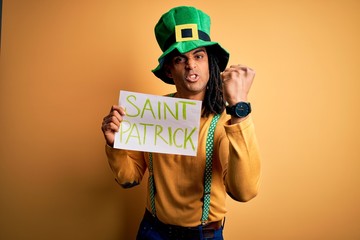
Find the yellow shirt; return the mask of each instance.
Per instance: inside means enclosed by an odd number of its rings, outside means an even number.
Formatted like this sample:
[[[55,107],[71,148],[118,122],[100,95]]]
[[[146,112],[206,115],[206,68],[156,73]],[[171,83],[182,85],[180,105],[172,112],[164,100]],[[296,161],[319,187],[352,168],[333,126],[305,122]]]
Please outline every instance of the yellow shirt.
[[[214,153],[210,202],[209,222],[216,221],[223,219],[226,213],[225,200],[227,192],[234,199],[240,201],[247,201],[254,197],[257,193],[260,174],[260,160],[253,122],[251,116],[237,124],[229,125],[230,117],[224,111],[218,121],[214,136]],[[197,152],[197,156],[188,156],[168,154],[153,153],[153,167],[156,190],[155,199],[156,214],[160,221],[170,224],[189,227],[199,225],[202,213],[204,181],[205,158],[205,145],[209,126],[213,116],[202,117],[200,121],[199,143]],[[149,163],[149,153],[114,149],[107,145],[106,152],[110,166],[118,183],[125,187],[135,186],[141,181]],[[149,194],[147,194],[146,208],[151,210]]]

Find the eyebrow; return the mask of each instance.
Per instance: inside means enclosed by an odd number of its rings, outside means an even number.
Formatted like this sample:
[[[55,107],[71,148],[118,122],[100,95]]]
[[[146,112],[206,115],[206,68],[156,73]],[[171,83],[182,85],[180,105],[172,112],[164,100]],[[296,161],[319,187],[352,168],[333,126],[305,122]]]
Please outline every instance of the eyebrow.
[[[202,52],[206,53],[206,52],[205,48],[201,48],[196,50],[192,53],[192,55]],[[184,57],[188,57],[184,54],[180,54],[179,52],[179,54],[174,56],[174,57],[179,56]]]
[[[204,48],[201,48],[193,52],[193,54],[196,54],[200,52],[206,52]]]

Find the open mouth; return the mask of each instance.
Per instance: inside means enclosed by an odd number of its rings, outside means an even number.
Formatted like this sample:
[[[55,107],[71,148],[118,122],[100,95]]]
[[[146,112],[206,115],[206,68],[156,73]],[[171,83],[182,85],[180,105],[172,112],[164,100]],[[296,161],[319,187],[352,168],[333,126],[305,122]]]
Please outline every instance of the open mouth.
[[[187,74],[186,80],[192,82],[196,82],[199,78],[200,77],[196,74],[189,74],[188,76]]]

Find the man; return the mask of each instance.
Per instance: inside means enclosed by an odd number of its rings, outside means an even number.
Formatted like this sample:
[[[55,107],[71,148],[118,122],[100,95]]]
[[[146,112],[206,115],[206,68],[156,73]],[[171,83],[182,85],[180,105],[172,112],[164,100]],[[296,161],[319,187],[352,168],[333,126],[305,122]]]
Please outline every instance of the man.
[[[253,123],[250,115],[251,107],[247,97],[255,75],[253,70],[243,65],[233,65],[226,69],[230,54],[216,42],[210,40],[210,17],[200,10],[190,7],[176,7],[163,15],[155,27],[155,34],[159,45],[163,52],[159,59],[159,65],[152,72],[164,82],[176,85],[176,92],[173,97],[199,100],[203,101],[199,135],[199,146],[195,157],[170,154],[152,153],[129,151],[113,148],[115,131],[118,131],[125,112],[120,106],[113,106],[109,114],[103,119],[102,128],[106,142],[106,152],[110,166],[118,183],[125,188],[139,184],[146,170],[149,170],[148,190],[145,213],[138,232],[137,239],[223,239],[223,224],[226,212],[225,203],[226,193],[235,200],[245,202],[257,196],[260,174],[260,163],[257,143]]]

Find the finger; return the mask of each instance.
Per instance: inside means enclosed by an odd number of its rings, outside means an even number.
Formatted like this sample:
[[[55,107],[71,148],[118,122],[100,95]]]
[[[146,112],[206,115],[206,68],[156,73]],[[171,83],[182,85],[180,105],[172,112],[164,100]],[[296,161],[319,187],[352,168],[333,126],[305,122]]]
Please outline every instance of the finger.
[[[223,83],[235,77],[235,78],[239,76],[248,76],[253,77],[255,76],[255,72],[252,68],[245,66],[247,65],[240,64],[236,64],[238,65],[230,65],[230,67],[226,68],[221,74],[221,78],[223,82]]]
[[[126,114],[123,108],[115,105],[111,108],[110,112],[104,119],[105,121],[105,119],[109,120],[109,118],[116,117],[119,122],[121,122],[123,120],[123,116],[127,115]]]
[[[113,122],[110,123],[106,126],[108,126],[108,130],[112,131],[113,132],[117,132],[119,129],[119,125],[118,125]]]
[[[238,65],[231,65],[230,68],[235,69],[244,68],[245,67],[246,69],[246,66],[241,64],[236,64]]]
[[[102,127],[100,128],[104,131],[103,132],[111,130],[112,131],[116,131],[119,127],[123,119],[119,112],[115,110],[111,112],[108,115],[103,118]],[[113,127],[116,126],[115,128]]]
[[[115,110],[119,109],[119,106],[117,105],[112,105],[110,111],[110,113],[114,111]]]
[[[111,115],[111,116],[106,117],[104,120],[104,124],[107,124],[112,122],[113,123],[117,125],[120,125],[121,121],[122,123],[123,118],[120,116]]]
[[[228,68],[223,71],[223,72],[225,75],[228,74],[236,73],[240,73],[240,71],[246,72],[247,71],[247,67],[243,65],[237,64],[239,65],[232,65]]]
[[[255,73],[254,69],[244,65],[240,64],[239,63],[239,68],[247,73]]]
[[[114,105],[111,107],[110,113],[113,112],[117,112],[121,115],[124,116],[126,114],[124,108],[122,106]]]
[[[117,113],[113,115],[109,114],[108,116],[103,119],[103,124],[102,122],[103,129],[107,130],[110,128],[107,126],[111,126],[113,125],[117,126],[118,129],[123,119],[119,114],[119,113],[114,112]],[[117,115],[119,116],[116,116]]]
[[[236,64],[238,65],[232,65],[231,64],[230,69],[239,69],[247,72],[248,71],[254,71],[253,69],[245,65],[241,64]]]
[[[102,128],[101,128],[104,133],[110,132],[114,133],[112,132],[117,132],[119,129],[119,125],[118,125],[113,122],[108,122],[110,123],[106,123],[102,125]]]
[[[221,75],[223,82],[233,78],[240,75],[241,73],[241,71],[238,66],[234,65],[231,66],[223,72],[222,73]]]

